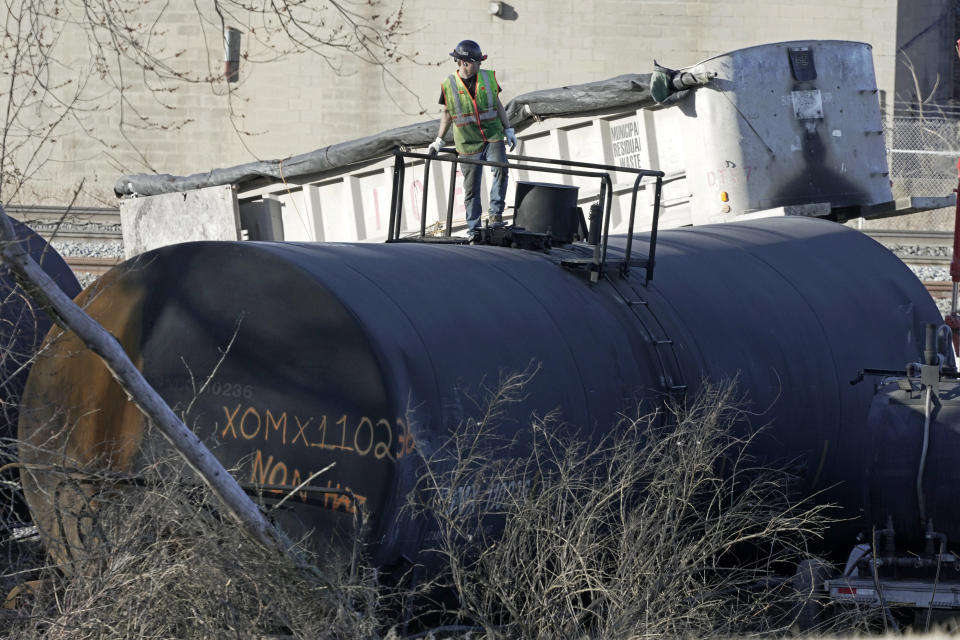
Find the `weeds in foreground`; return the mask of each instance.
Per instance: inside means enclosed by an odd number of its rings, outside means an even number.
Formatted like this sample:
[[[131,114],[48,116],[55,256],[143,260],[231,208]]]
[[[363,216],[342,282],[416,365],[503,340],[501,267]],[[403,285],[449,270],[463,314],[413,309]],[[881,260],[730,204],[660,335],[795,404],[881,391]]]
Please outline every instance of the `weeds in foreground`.
[[[438,523],[431,545],[437,572],[429,587],[454,597],[436,600],[434,613],[441,609],[464,626],[507,638],[637,638],[777,634],[793,626],[804,599],[782,575],[811,555],[807,544],[818,539],[830,520],[825,506],[796,499],[791,488],[797,480],[785,471],[757,465],[748,453],[755,435],[744,435],[743,416],[731,385],[709,386],[687,407],[673,406],[664,413],[624,420],[606,436],[589,441],[550,416],[534,421],[530,434],[498,433],[497,407],[522,391],[522,378],[508,378],[484,419],[463,426],[443,447],[426,458],[421,490],[410,503],[417,513]]]
[[[92,498],[96,502],[95,524],[87,523],[83,551],[74,553],[68,572],[62,567],[41,568],[21,598],[15,616],[8,616],[8,635],[19,638],[262,638],[276,635],[303,638],[368,638],[377,634],[377,592],[371,572],[363,568],[353,573],[328,558],[322,562],[327,575],[335,580],[335,590],[295,567],[289,558],[269,553],[246,537],[231,519],[216,509],[216,500],[205,486],[174,481],[162,464],[147,470],[136,484],[118,485],[114,479]]]
[[[830,522],[825,507],[795,499],[793,477],[785,471],[758,465],[748,453],[755,436],[744,432],[732,386],[710,386],[687,406],[621,422],[605,436],[591,438],[550,416],[534,420],[529,429],[504,431],[499,416],[524,393],[525,374],[507,378],[490,400],[483,418],[460,425],[440,447],[422,454],[420,482],[408,505],[429,531],[418,575],[430,577],[388,588],[377,581],[377,571],[352,557],[335,566],[332,553],[317,558],[332,587],[306,576],[286,559],[269,554],[243,536],[202,485],[185,485],[174,464],[154,464],[129,483],[100,475],[94,509],[84,513],[84,553],[74,555],[70,567],[26,566],[29,585],[19,592],[16,610],[0,618],[7,635],[20,638],[208,638],[362,638],[421,634],[431,626],[450,630],[445,637],[536,638],[641,638],[780,634],[789,629],[810,597],[785,579]],[[837,622],[847,629],[866,628],[866,619],[858,616]]]

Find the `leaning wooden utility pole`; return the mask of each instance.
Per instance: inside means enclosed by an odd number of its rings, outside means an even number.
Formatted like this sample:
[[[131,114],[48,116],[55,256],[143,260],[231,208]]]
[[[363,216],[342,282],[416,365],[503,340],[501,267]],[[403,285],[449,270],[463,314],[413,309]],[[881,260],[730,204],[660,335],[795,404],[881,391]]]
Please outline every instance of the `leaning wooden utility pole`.
[[[0,259],[25,283],[31,298],[45,310],[64,328],[74,332],[86,346],[98,355],[122,388],[146,417],[156,426],[178,452],[212,490],[227,510],[239,523],[248,536],[266,549],[290,556],[300,566],[309,569],[316,576],[320,575],[316,567],[305,563],[295,554],[294,546],[284,533],[268,521],[260,510],[231,475],[149,384],[128,357],[117,340],[70,299],[26,251],[17,239],[11,222],[0,204]]]

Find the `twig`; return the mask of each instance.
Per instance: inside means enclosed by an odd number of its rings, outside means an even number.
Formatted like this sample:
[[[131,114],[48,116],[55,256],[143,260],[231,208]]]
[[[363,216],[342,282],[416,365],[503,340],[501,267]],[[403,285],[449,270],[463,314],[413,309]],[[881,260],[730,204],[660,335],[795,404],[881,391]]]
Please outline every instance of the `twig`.
[[[276,510],[301,489],[309,484],[314,479],[332,468],[337,464],[334,461],[322,469],[310,475],[309,477],[287,493],[277,504],[273,506],[271,510]]]

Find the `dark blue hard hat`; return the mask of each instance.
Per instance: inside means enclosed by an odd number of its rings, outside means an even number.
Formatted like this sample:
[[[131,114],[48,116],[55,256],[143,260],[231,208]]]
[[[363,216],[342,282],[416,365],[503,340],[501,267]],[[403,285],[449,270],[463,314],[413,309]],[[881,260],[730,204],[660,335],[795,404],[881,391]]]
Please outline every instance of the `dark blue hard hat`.
[[[488,57],[482,54],[481,48],[475,41],[469,40],[461,40],[450,54],[453,57],[458,60],[465,60],[475,62],[479,62],[484,60]]]

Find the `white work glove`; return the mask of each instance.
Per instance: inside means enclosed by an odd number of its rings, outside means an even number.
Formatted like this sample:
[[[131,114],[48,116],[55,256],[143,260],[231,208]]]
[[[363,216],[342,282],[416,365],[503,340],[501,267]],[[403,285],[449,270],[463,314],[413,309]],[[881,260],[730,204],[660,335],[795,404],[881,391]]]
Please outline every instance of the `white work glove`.
[[[438,153],[441,148],[444,144],[444,139],[438,136],[435,141],[429,145],[428,149],[428,153],[434,154]]]
[[[509,151],[513,151],[517,144],[517,140],[514,128],[510,127],[511,128],[506,128],[505,133],[509,146]]]

